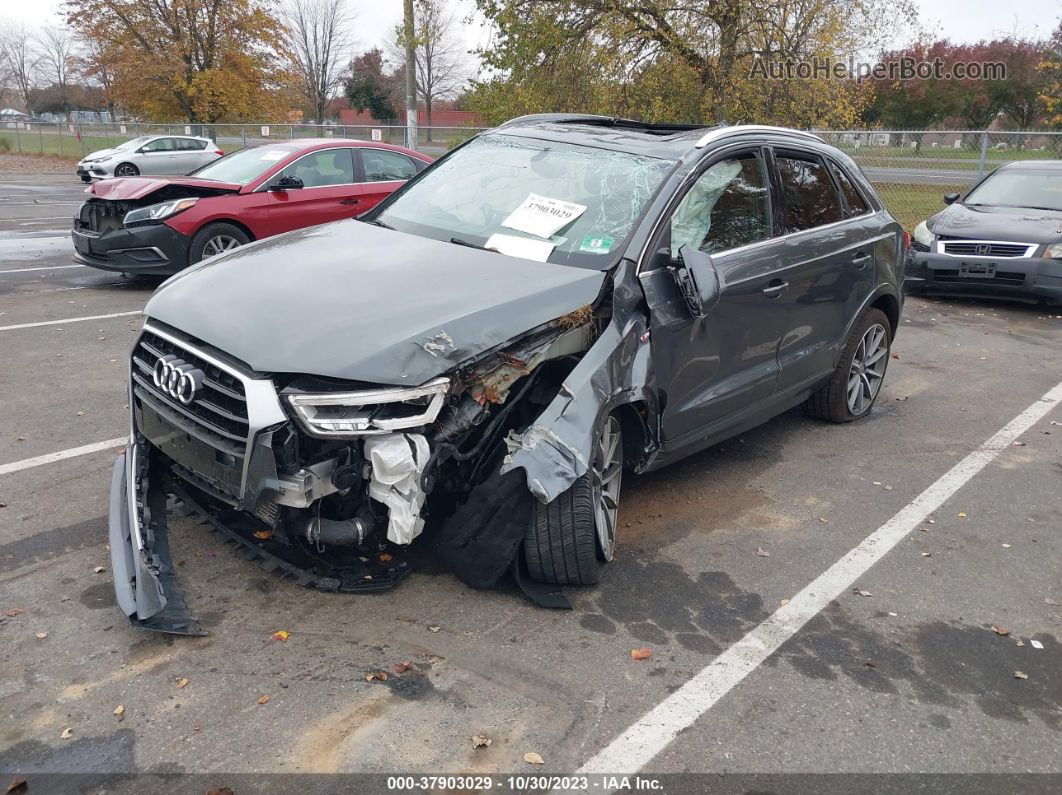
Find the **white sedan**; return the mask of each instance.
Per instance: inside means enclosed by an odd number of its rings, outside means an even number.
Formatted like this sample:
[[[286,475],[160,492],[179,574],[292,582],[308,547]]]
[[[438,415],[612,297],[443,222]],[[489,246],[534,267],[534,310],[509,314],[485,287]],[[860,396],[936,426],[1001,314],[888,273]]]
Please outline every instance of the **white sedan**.
[[[103,149],[86,155],[76,166],[77,175],[85,182],[112,177],[129,177],[142,175],[185,175],[218,158],[224,154],[212,140],[204,137],[169,135],[154,135],[135,138],[111,149]]]

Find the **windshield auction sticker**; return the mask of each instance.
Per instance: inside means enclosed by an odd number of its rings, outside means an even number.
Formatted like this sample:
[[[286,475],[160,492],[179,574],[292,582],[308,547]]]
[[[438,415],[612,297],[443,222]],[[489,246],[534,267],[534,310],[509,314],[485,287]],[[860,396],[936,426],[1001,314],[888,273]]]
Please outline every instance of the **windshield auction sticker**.
[[[505,234],[495,233],[487,241],[484,248],[511,256],[537,261],[545,262],[554,249],[554,243],[549,241],[539,241]]]
[[[502,226],[544,238],[550,237],[586,212],[587,206],[541,196],[531,193],[525,201],[518,207],[502,222]]]

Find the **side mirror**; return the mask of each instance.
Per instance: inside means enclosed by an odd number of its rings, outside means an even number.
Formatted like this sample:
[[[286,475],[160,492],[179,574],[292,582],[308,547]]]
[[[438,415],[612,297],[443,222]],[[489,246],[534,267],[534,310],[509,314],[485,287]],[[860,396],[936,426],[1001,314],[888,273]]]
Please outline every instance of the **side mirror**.
[[[288,175],[279,178],[269,185],[267,190],[274,191],[282,191],[300,189],[304,188],[304,183],[299,177]]]
[[[959,199],[960,194],[955,192],[944,195],[943,200],[946,205],[950,205]]]
[[[703,318],[719,301],[721,290],[719,275],[710,255],[685,244],[679,251],[679,264],[674,273],[677,284],[684,297],[691,312],[696,318]]]

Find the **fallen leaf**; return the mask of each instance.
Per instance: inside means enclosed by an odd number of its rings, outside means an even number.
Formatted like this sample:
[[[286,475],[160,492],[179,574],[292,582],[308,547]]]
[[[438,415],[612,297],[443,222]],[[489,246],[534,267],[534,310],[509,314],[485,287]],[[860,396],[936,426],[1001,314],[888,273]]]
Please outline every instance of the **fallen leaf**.
[[[964,512],[959,512],[958,515],[959,518],[966,518],[967,516],[968,515]]]
[[[652,656],[652,649],[648,647],[639,647],[631,650],[630,655],[633,660],[638,661],[642,661],[650,659]]]
[[[272,634],[272,639],[279,641],[286,641],[290,635],[289,631],[283,630],[278,630]]]
[[[922,552],[921,555],[923,557],[928,557],[932,556],[933,553],[931,552]]]
[[[386,671],[379,671],[377,672],[371,673],[366,676],[366,681],[371,682],[375,680],[378,681],[385,681],[390,677]]]
[[[897,617],[898,615],[898,613],[890,611],[889,610],[888,615],[891,617]]]
[[[877,667],[877,665],[876,661],[872,660],[868,660],[864,662],[864,666],[873,669]]]
[[[1010,634],[1010,630],[1006,627],[993,625],[991,628],[992,631],[1001,636],[1006,636]]]
[[[891,485],[886,484],[883,488],[885,488],[883,489],[889,491],[893,490],[893,486]]]
[[[387,553],[380,553],[377,559],[381,562],[389,562],[393,560],[393,556]]]
[[[119,704],[113,711],[114,716],[120,716],[124,714],[124,705]]]
[[[61,732],[60,739],[70,739],[73,733],[72,728],[67,727]]]
[[[896,359],[900,359],[900,355],[897,353],[892,353],[891,356],[891,358]]]
[[[770,555],[769,551],[766,550],[761,547],[757,547],[755,551],[755,555],[762,557],[769,557]]]
[[[4,615],[7,617],[16,617],[21,614],[25,612],[23,608],[12,608],[5,611]]]
[[[429,625],[428,628],[429,631],[435,633],[439,632],[441,630],[441,626],[433,625]]]
[[[393,665],[393,670],[395,674],[401,674],[411,669],[413,665],[411,661],[403,661]]]
[[[523,759],[526,763],[539,765],[544,764],[544,761],[540,754],[533,752],[528,752],[523,755]]]
[[[780,600],[780,605],[784,606],[790,603],[790,599],[786,598],[784,598]]]
[[[1026,446],[1026,442],[1016,441],[1012,445],[1016,447],[1021,447]]]
[[[861,589],[857,587],[853,589],[853,593],[862,597],[873,597],[873,594],[871,592]]]
[[[48,633],[46,632],[40,632],[36,633],[36,638],[40,640],[42,640],[48,637]]]
[[[22,778],[15,778],[6,786],[5,795],[20,795],[28,791],[28,785],[26,779]]]
[[[1041,650],[1044,648],[1042,642],[1038,640],[1033,639],[1030,640],[1030,644],[1034,649]]]
[[[871,483],[873,484],[871,485],[879,486],[883,485],[881,481],[875,481]]]
[[[1024,647],[1025,643],[1020,639],[1016,641],[1016,646],[1020,647]]]
[[[471,738],[474,749],[479,748],[488,747],[493,743],[492,739],[485,735],[476,734]]]
[[[94,573],[102,573],[106,571],[105,567],[101,566],[98,566],[94,568]]]
[[[254,532],[253,535],[254,538],[260,540],[267,540],[272,537],[272,532],[269,530],[262,529]]]
[[[192,727],[193,731],[197,731],[197,732],[202,730],[202,726],[198,724],[194,724]]]
[[[262,694],[258,699],[258,704],[262,705],[266,704],[270,701],[271,697],[269,694]]]
[[[182,689],[186,687],[189,683],[189,678],[183,677],[177,681],[176,686],[178,689]]]
[[[1027,680],[1029,678],[1027,674],[1019,670],[1015,671],[1013,675],[1015,679]]]

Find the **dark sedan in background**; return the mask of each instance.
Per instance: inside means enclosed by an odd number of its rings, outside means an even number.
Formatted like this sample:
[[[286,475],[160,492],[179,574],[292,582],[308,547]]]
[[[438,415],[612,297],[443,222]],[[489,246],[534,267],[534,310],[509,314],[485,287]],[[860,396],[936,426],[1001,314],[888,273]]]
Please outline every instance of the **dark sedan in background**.
[[[1062,303],[1062,161],[1026,161],[1009,163],[989,175],[960,198],[957,193],[943,197],[948,208],[915,227],[905,281],[906,291],[945,295],[993,297],[1036,302]]]

